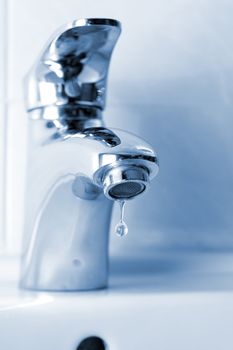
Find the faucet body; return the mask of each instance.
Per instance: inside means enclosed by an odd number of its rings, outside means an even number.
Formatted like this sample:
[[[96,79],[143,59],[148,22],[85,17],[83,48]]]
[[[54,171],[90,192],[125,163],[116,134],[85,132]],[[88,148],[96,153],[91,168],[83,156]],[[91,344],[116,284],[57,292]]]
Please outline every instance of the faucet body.
[[[122,130],[105,128],[101,113],[104,107],[107,71],[111,53],[120,32],[119,22],[112,20],[91,19],[76,21],[60,30],[50,42],[31,71],[26,81],[27,108],[29,115],[27,169],[25,201],[25,218],[20,287],[37,290],[89,290],[107,287],[108,273],[108,240],[112,209],[114,201],[131,199],[143,192],[158,170],[158,161],[153,149],[144,141],[136,136]]]

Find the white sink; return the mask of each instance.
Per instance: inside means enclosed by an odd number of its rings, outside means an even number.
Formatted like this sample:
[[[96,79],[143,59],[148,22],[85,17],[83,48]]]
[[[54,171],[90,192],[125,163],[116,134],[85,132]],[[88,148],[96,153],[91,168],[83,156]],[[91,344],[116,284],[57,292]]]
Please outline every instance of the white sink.
[[[0,350],[76,350],[79,343],[85,338],[91,336],[97,336],[103,339],[111,350],[233,350],[233,255],[229,254],[172,254],[167,253],[157,258],[152,264],[145,260],[133,261],[113,261],[109,289],[95,292],[61,293],[28,292],[19,290],[17,286],[17,276],[18,262],[14,259],[3,259],[0,263],[1,276],[0,287]]]

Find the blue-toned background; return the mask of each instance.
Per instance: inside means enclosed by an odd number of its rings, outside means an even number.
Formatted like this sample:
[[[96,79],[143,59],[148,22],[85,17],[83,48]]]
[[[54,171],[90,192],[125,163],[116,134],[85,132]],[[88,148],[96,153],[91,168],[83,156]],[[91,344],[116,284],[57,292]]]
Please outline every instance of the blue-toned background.
[[[140,2],[119,0],[115,2],[105,0],[96,2],[88,0],[84,1],[48,1],[10,0],[7,15],[8,20],[7,75],[8,142],[7,153],[7,210],[6,227],[8,247],[12,251],[19,251],[22,228],[22,208],[26,129],[26,115],[23,108],[22,79],[53,31],[59,26],[67,21],[81,17],[112,17],[121,20],[123,30],[112,59],[109,78],[107,106],[105,113],[106,125],[122,128],[138,134],[150,142],[157,151],[160,161],[160,172],[145,195],[126,205],[126,218],[129,228],[129,236],[121,240],[113,235],[113,228],[119,218],[119,209],[115,208],[112,225],[111,246],[111,255],[118,256],[146,255],[155,257],[159,251],[188,249],[201,251],[226,250],[233,249],[233,76],[233,48],[232,23],[233,5],[232,1],[208,0],[162,0]]]

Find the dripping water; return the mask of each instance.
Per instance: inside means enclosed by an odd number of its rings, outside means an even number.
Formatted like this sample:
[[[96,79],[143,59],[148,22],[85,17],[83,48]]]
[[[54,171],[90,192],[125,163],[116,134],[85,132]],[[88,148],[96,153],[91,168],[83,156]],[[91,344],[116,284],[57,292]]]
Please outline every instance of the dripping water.
[[[125,204],[125,200],[121,200],[119,201],[120,207],[120,220],[118,224],[117,224],[115,228],[115,232],[119,237],[123,237],[123,236],[127,235],[128,231],[128,228],[125,222],[124,221],[124,212]]]

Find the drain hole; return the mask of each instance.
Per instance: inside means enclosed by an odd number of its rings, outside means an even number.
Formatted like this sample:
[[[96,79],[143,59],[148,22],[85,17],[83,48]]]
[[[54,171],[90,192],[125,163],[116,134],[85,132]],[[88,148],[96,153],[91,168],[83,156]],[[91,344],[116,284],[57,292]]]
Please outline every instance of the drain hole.
[[[76,349],[77,350],[107,350],[107,347],[104,341],[100,338],[95,336],[90,336],[92,337],[85,338],[79,345]]]

